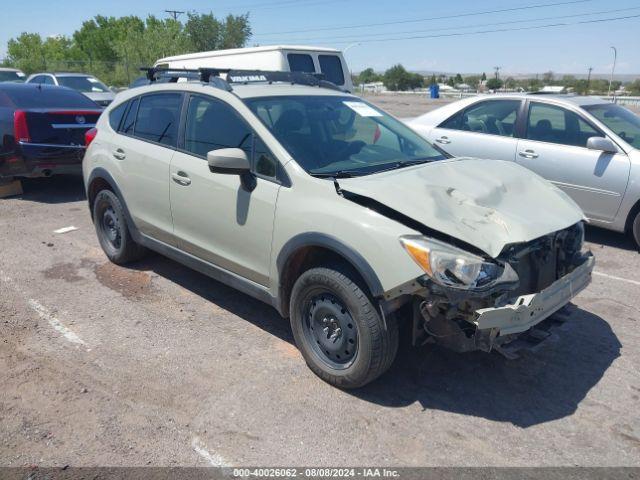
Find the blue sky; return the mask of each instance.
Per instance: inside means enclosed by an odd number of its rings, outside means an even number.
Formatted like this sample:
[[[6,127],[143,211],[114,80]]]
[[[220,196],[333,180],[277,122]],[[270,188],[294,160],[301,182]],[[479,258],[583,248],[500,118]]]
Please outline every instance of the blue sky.
[[[506,73],[542,73],[549,70],[559,73],[583,73],[591,66],[596,74],[610,71],[612,60],[611,44],[618,48],[617,73],[640,74],[640,0],[586,0],[568,4],[508,11],[504,10],[560,2],[564,0],[459,0],[454,2],[423,0],[223,0],[219,1],[193,0],[187,2],[160,0],[114,0],[91,2],[84,0],[23,0],[17,3],[4,0],[0,22],[0,57],[5,54],[8,39],[24,31],[37,32],[43,35],[70,34],[85,20],[99,14],[110,16],[147,15],[165,16],[164,8],[202,12],[213,11],[217,16],[249,11],[254,34],[249,45],[283,43],[324,45],[344,48],[351,45],[346,54],[352,69],[358,71],[369,66],[382,70],[396,63],[403,63],[408,69],[451,72],[490,72],[497,65]],[[637,17],[606,22],[592,21],[633,15]],[[535,29],[528,27],[565,23],[572,25]],[[511,30],[491,33],[468,34],[487,30]],[[419,37],[405,40],[390,40],[405,37]],[[503,10],[495,13],[481,12]]]

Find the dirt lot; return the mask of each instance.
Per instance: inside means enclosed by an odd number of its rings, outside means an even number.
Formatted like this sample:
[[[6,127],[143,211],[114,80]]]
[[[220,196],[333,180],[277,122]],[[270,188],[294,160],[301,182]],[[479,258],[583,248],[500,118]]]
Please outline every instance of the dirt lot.
[[[24,182],[25,195],[0,201],[0,466],[191,465],[466,465],[526,465],[640,466],[640,336],[638,332],[640,277],[640,256],[624,236],[591,228],[587,237],[598,261],[592,285],[576,299],[577,310],[556,339],[513,362],[494,354],[456,354],[431,346],[402,352],[391,371],[374,384],[355,392],[342,392],[323,383],[311,373],[294,346],[288,325],[271,308],[156,254],[127,269],[108,264],[97,243],[79,178],[62,177]],[[69,225],[79,228],[64,235],[53,231]]]

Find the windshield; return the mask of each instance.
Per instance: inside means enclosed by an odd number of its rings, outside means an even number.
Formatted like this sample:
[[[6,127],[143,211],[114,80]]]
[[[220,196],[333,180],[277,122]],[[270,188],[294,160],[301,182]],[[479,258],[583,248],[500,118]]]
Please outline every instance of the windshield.
[[[60,85],[73,89],[77,91],[90,93],[91,92],[98,93],[111,91],[105,85],[95,78],[83,76],[61,76],[56,78]]]
[[[308,173],[325,176],[337,174],[346,175],[362,175],[411,164],[447,158],[444,154],[401,123],[375,107],[355,97],[327,96],[288,96],[284,97],[269,97],[246,99],[246,103],[294,158]]]
[[[615,104],[596,104],[582,107],[590,113],[626,142],[635,148],[640,148],[640,117],[627,109]]]
[[[24,73],[15,71],[0,71],[0,82],[25,82],[25,77]]]

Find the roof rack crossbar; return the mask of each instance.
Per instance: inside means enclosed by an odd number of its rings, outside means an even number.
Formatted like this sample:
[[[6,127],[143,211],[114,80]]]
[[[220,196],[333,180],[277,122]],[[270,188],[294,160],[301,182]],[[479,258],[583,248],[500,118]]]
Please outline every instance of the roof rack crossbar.
[[[244,84],[264,82],[269,84],[277,82],[319,87],[342,91],[336,84],[326,80],[323,73],[256,70],[248,70],[225,68],[202,68],[194,69],[158,67],[146,67],[141,69],[146,75],[150,82],[156,82],[160,77],[171,82],[177,82],[179,78],[189,78],[211,84],[216,87],[231,91],[231,84]],[[225,79],[221,78],[222,73],[226,75]]]

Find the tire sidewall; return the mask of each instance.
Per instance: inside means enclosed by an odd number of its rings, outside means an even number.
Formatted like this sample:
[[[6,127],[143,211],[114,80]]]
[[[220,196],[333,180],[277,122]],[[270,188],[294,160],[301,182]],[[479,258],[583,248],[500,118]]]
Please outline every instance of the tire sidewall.
[[[127,224],[120,201],[114,193],[108,190],[104,190],[98,193],[94,201],[93,214],[94,222],[97,235],[100,245],[107,256],[111,261],[118,262],[126,250],[128,238],[127,231]],[[102,218],[104,211],[110,206],[112,207],[116,215],[121,226],[121,241],[120,248],[116,249],[105,237],[105,234],[102,228]]]
[[[331,270],[319,269],[314,269],[304,273],[296,283],[293,290],[291,300],[291,324],[294,337],[305,360],[311,369],[323,378],[330,376],[330,381],[335,384],[351,383],[367,376],[371,368],[373,345],[374,341],[371,330],[371,317],[379,315],[366,295],[357,287],[363,297],[358,298],[352,289],[356,284],[349,286],[325,274],[321,271],[329,272]],[[309,304],[311,299],[322,292],[327,292],[337,297],[347,309],[358,330],[358,342],[356,354],[350,365],[342,369],[336,369],[324,362],[320,356],[311,345],[303,329],[303,323],[309,311],[301,311]]]

